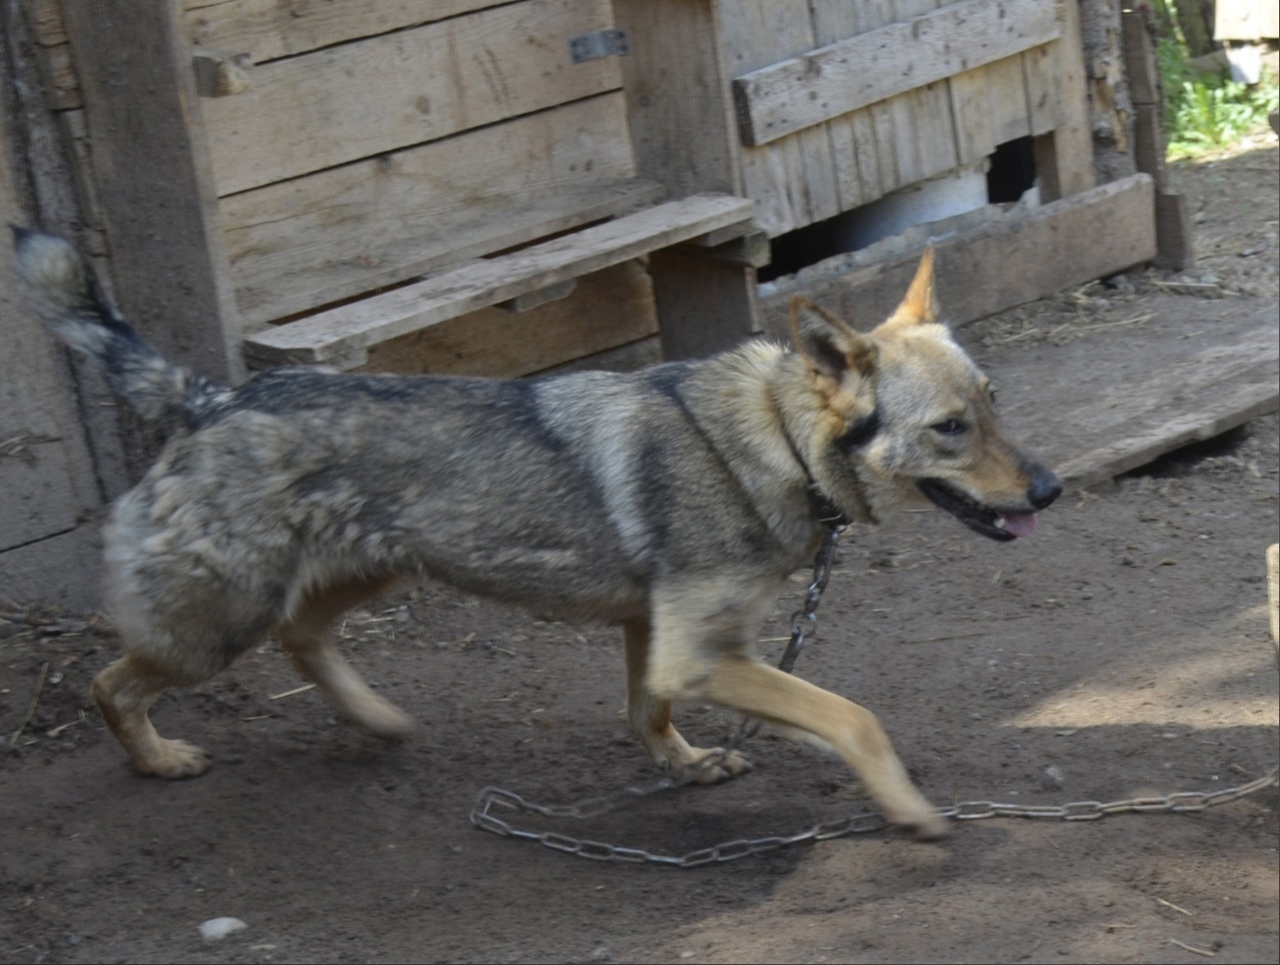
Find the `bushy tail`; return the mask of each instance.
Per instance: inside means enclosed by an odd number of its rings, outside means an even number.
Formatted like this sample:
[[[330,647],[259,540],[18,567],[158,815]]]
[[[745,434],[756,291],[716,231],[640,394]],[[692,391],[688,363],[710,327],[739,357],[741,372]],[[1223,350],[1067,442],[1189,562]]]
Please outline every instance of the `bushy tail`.
[[[211,383],[203,376],[169,362],[126,323],[114,305],[105,296],[93,272],[70,243],[57,236],[14,227],[17,263],[27,301],[49,328],[67,344],[102,367],[112,388],[146,421],[167,435],[191,430],[202,424],[221,406],[230,390]]]

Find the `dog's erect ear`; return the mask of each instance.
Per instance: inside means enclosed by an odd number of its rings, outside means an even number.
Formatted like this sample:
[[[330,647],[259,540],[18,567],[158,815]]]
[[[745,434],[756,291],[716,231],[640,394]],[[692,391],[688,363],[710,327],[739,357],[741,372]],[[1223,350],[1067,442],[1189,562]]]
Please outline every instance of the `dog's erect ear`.
[[[902,302],[885,324],[904,325],[936,323],[940,318],[936,293],[934,271],[934,251],[931,244],[926,247],[912,282]]]
[[[814,371],[838,381],[850,370],[855,370],[864,377],[870,376],[875,368],[878,350],[874,342],[856,331],[840,319],[815,304],[804,296],[794,295],[790,302],[790,324],[793,342],[797,350]]]

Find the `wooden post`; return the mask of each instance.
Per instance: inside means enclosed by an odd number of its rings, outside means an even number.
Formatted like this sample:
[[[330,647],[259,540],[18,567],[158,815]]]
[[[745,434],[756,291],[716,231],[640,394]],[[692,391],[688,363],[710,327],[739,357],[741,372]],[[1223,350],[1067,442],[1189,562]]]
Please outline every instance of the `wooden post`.
[[[637,174],[663,182],[673,198],[704,192],[745,193],[729,82],[724,63],[719,24],[719,0],[614,0],[616,24],[629,33],[631,54],[621,60]],[[688,251],[672,249],[652,254],[650,264],[664,355],[668,358],[697,356],[721,349],[761,329],[754,266],[714,261]]]
[[[1078,0],[1065,0],[1060,5],[1063,27],[1062,37],[1054,43],[1057,66],[1057,81],[1061,92],[1064,120],[1055,130],[1032,137],[1036,168],[1041,181],[1041,200],[1046,203],[1067,198],[1095,187],[1092,137],[1090,126]]]
[[[222,381],[237,382],[244,376],[236,309],[218,225],[217,202],[204,142],[189,46],[181,34],[181,14],[177,0],[77,0],[63,4],[67,31],[77,65],[92,147],[92,163],[103,215],[117,299],[130,322],[167,357]]]
[[[1163,125],[1163,93],[1151,30],[1140,11],[1126,9],[1122,14],[1122,35],[1126,69],[1134,111],[1134,158],[1138,171],[1151,175],[1156,184],[1155,212],[1158,252],[1154,263],[1157,267],[1186,270],[1194,267],[1194,255],[1183,195],[1167,191],[1165,163],[1166,140]]]

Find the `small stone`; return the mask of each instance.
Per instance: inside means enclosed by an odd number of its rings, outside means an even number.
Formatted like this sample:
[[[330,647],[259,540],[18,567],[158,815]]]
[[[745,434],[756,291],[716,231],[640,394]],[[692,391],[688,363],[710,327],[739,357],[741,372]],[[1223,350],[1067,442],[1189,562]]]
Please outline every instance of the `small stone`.
[[[232,917],[220,917],[206,921],[199,926],[200,935],[207,941],[217,941],[239,931],[247,929],[247,924],[242,920]]]

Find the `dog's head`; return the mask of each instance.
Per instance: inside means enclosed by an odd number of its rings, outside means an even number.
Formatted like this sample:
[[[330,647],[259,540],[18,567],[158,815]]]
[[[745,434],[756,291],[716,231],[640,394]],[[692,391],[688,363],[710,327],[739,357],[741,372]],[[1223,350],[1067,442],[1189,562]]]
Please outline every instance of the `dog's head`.
[[[877,518],[901,504],[928,499],[980,534],[1002,541],[1029,535],[1036,525],[1036,511],[1048,507],[1061,493],[1061,484],[1051,471],[1019,450],[1006,436],[995,413],[993,392],[987,379],[939,321],[933,274],[933,250],[927,249],[905,298],[888,320],[864,335],[799,295],[791,300],[791,321],[794,344],[807,364],[811,397],[820,408],[808,453],[817,486],[849,516]]]

